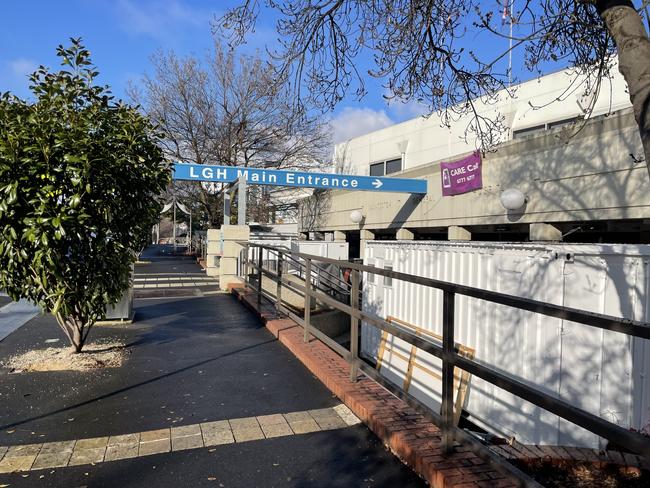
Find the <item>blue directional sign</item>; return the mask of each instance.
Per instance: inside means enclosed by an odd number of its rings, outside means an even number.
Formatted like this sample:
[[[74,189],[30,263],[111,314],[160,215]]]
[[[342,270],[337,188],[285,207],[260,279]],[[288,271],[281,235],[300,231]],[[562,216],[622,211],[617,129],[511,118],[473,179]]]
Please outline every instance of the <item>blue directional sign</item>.
[[[418,179],[363,176],[326,173],[317,173],[257,168],[176,163],[174,167],[173,179],[230,183],[240,178],[245,179],[248,184],[317,188],[335,190],[352,190],[427,194],[427,181]]]

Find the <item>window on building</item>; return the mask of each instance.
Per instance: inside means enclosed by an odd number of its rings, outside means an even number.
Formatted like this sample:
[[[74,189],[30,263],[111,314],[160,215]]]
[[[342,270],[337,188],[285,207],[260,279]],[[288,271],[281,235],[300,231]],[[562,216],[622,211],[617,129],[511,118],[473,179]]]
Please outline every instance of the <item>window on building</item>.
[[[518,139],[530,136],[536,134],[540,133],[546,130],[546,123],[541,125],[535,126],[519,130],[513,131],[513,139]]]
[[[578,120],[577,116],[571,118],[565,119],[553,122],[546,124],[548,125],[548,129],[552,129],[572,124]]]
[[[384,281],[383,279],[384,286],[388,287],[392,287],[392,277],[384,276]],[[391,265],[387,265],[383,268],[388,271],[392,271],[393,270],[393,266]]]
[[[370,164],[370,176],[382,176],[398,172],[402,170],[402,157],[393,159],[374,163]]]
[[[513,131],[513,139],[518,139],[538,134],[545,131],[562,127],[566,126],[575,122],[580,119],[578,117],[569,118],[547,123],[523,129]]]
[[[384,163],[382,162],[380,163],[375,163],[370,165],[370,176],[382,176],[385,174],[384,171]]]
[[[385,174],[389,174],[398,172],[402,170],[402,158],[397,158],[399,159],[395,159],[386,161],[386,163]]]

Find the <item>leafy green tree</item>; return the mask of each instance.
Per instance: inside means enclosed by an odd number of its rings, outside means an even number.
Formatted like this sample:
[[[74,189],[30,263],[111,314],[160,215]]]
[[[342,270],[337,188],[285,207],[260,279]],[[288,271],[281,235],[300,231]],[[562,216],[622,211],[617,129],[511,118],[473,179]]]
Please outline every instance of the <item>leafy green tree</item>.
[[[113,100],[108,87],[93,85],[98,73],[80,39],[72,39],[71,47],[58,46],[57,53],[64,67],[60,72],[50,72],[42,65],[30,78],[34,100],[30,102],[5,93],[0,96],[0,285],[14,299],[26,297],[54,315],[77,353],[81,351],[92,325],[104,316],[107,305],[117,302],[130,284],[131,269],[135,254],[157,220],[161,207],[158,197],[168,185],[170,172],[164,160],[157,128],[134,107]]]

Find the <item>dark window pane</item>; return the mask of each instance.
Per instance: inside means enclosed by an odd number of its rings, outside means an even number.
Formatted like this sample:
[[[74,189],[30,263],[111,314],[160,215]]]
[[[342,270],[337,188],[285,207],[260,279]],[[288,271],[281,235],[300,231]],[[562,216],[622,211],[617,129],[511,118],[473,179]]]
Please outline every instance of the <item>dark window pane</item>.
[[[552,122],[548,124],[549,129],[553,129],[559,127],[565,126],[573,123],[577,121],[579,119],[575,117],[558,121]]]
[[[517,139],[530,136],[536,134],[538,134],[546,130],[546,125],[541,125],[523,129],[513,131],[513,139]]]
[[[386,174],[389,174],[401,171],[402,169],[402,162],[401,157],[400,159],[396,159],[390,160],[386,162]]]
[[[384,164],[382,161],[381,163],[377,163],[373,164],[370,165],[370,176],[383,176],[384,174]]]

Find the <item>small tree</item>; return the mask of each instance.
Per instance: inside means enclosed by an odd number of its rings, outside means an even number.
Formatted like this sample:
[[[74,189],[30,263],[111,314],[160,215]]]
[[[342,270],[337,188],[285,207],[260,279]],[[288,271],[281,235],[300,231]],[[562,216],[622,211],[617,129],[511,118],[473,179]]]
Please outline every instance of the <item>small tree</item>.
[[[68,68],[52,74],[42,66],[30,77],[34,101],[28,102],[7,93],[0,95],[0,286],[14,299],[27,298],[54,315],[77,353],[81,350],[94,323],[105,315],[106,306],[118,301],[130,284],[131,267],[137,250],[158,218],[160,207],[157,196],[164,190],[169,180],[169,169],[164,163],[156,129],[136,108],[113,100],[108,87],[94,86],[93,82],[98,73],[80,39],[73,39],[70,48],[58,47],[57,54]]]

